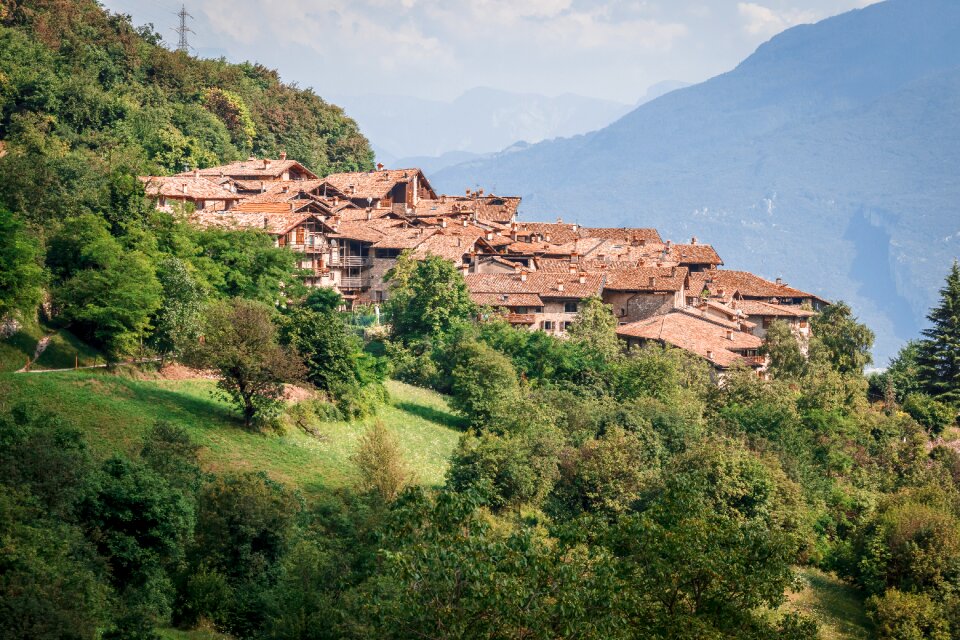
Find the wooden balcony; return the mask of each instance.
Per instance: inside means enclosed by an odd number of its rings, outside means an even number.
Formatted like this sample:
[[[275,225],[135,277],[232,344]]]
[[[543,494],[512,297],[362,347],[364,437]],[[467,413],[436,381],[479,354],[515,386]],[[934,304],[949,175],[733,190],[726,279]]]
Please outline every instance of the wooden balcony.
[[[340,288],[345,289],[352,290],[368,288],[372,285],[372,278],[369,276],[362,276],[358,277],[342,277],[340,283]]]
[[[337,254],[331,256],[329,262],[330,266],[347,267],[368,267],[373,265],[372,257],[368,256],[344,256]]]
[[[506,319],[510,324],[525,325],[532,325],[536,323],[535,314],[526,314],[510,313],[506,315]]]
[[[761,368],[767,365],[767,358],[764,356],[743,356],[743,359],[746,365],[755,368]]]

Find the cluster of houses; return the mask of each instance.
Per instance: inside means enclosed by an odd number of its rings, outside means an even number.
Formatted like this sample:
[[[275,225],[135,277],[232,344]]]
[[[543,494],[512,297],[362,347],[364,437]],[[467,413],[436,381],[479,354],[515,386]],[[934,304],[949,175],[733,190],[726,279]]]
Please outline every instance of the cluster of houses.
[[[815,295],[741,271],[726,270],[714,248],[693,238],[688,243],[673,243],[651,228],[592,228],[564,222],[519,222],[517,216],[520,199],[467,190],[464,195],[438,195],[420,169],[383,169],[318,176],[283,153],[279,159],[254,158],[172,176],[142,178],[148,195],[163,209],[188,210],[192,222],[200,226],[230,229],[262,229],[280,246],[294,251],[309,286],[336,288],[350,304],[375,304],[386,299],[389,289],[383,278],[403,251],[415,257],[440,256],[461,268],[472,298],[480,305],[498,310],[514,325],[562,336],[587,298],[599,297],[610,306],[618,321],[618,334],[629,346],[650,342],[675,346],[700,356],[721,371],[743,363],[762,373],[767,363],[759,352],[767,329],[774,320],[786,321],[804,345],[809,336],[809,321],[827,302]]]

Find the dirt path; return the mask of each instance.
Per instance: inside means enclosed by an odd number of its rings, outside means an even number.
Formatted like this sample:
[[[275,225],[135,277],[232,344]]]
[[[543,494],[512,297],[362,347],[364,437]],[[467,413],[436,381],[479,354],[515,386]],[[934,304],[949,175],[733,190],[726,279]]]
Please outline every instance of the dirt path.
[[[101,368],[106,368],[110,366],[118,367],[119,366],[128,366],[141,364],[149,362],[159,362],[161,358],[147,358],[143,359],[138,359],[121,362],[113,363],[113,365],[106,364],[102,364],[56,369],[49,369],[33,370],[25,367],[15,372],[16,373],[49,373]]]
[[[33,356],[30,360],[24,367],[17,371],[17,373],[28,372],[30,365],[34,363],[46,349],[50,342],[54,334],[51,333],[44,336],[37,343]]]

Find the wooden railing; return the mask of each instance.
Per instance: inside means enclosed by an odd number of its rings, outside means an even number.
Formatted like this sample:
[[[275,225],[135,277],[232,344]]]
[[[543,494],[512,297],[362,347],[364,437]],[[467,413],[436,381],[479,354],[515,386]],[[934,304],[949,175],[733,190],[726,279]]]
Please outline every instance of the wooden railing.
[[[332,266],[359,267],[363,267],[372,266],[372,258],[369,256],[342,256],[338,254],[331,256],[329,263]]]

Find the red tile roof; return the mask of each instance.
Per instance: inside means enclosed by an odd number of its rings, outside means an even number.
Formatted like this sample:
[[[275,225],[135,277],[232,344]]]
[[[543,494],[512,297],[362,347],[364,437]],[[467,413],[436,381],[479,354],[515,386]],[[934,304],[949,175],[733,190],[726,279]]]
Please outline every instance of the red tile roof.
[[[312,214],[290,213],[267,214],[259,213],[225,211],[219,212],[199,211],[191,216],[190,221],[198,226],[210,228],[216,228],[232,230],[255,229],[262,230],[272,235],[280,235],[289,231],[307,220],[314,219],[322,223],[320,219]]]
[[[198,170],[201,176],[229,176],[238,179],[253,179],[264,178],[277,179],[281,178],[284,172],[294,170],[304,174],[309,178],[318,178],[315,174],[295,160],[283,159],[250,159]],[[188,171],[177,175],[182,176],[194,175],[195,171]]]
[[[202,177],[191,176],[175,177],[144,176],[139,178],[144,184],[146,194],[151,197],[160,197],[199,200],[239,200],[243,197],[228,189]]]
[[[433,194],[433,189],[420,169],[412,168],[410,169],[396,169],[362,172],[332,173],[324,178],[326,182],[351,198],[364,198],[381,199],[387,196],[397,184],[412,182],[415,176],[419,176],[419,185]]]
[[[616,331],[619,336],[653,340],[686,350],[708,360],[717,367],[728,368],[738,363],[744,363],[745,359],[739,351],[759,349],[763,341],[749,333],[729,329],[703,318],[679,311],[673,312],[620,326]]]
[[[604,284],[604,289],[616,291],[675,292],[682,290],[689,270],[683,267],[636,267],[629,269],[611,269],[604,272],[606,276]]]
[[[602,277],[595,275],[534,272],[526,274],[525,278],[520,275],[510,274],[468,274],[465,278],[471,293],[491,293],[495,294],[516,293],[534,293],[543,298],[570,298],[581,299],[599,295],[602,287]]]

